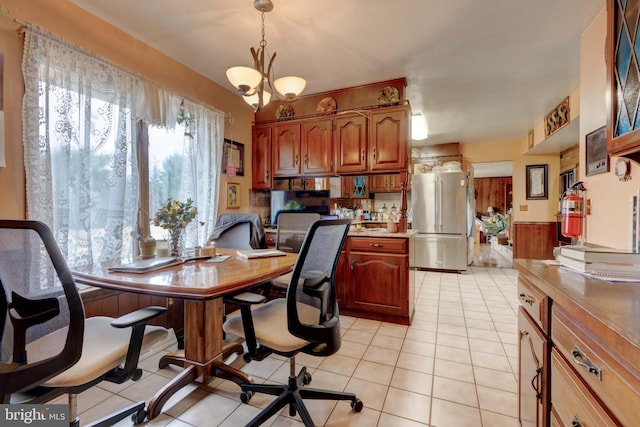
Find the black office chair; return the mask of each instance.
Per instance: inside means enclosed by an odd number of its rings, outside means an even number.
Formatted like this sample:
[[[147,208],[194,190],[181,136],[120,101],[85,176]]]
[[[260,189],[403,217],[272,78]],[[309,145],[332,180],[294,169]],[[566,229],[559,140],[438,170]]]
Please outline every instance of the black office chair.
[[[61,394],[69,393],[70,426],[79,426],[76,405],[76,395],[104,380],[116,383],[139,379],[143,373],[137,366],[141,350],[167,338],[167,329],[155,326],[146,326],[147,322],[164,313],[167,309],[160,307],[148,307],[116,319],[105,317],[84,318],[83,305],[75,282],[49,228],[41,222],[17,220],[0,220],[0,395],[4,404],[44,403]],[[141,423],[146,418],[145,403],[139,402],[98,421],[94,425],[110,425],[131,415],[134,423]]]
[[[316,213],[306,213],[300,212],[296,213],[286,212],[281,212],[278,216],[276,239],[276,248],[285,252],[298,253],[301,247],[308,230],[313,223],[321,219],[321,215]],[[288,273],[271,280],[272,289],[275,294],[282,296],[286,291],[291,279],[291,273]]]
[[[351,221],[347,220],[316,221],[310,228],[305,238],[296,262],[286,297],[273,300],[250,309],[246,303],[241,310],[242,315],[229,318],[223,326],[227,332],[245,337],[248,350],[244,359],[262,360],[272,352],[289,358],[291,374],[287,385],[261,384],[242,384],[241,401],[247,403],[255,392],[279,396],[247,425],[254,426],[260,425],[288,404],[291,417],[298,413],[306,426],[315,425],[302,399],[349,400],[356,413],[362,410],[363,404],[354,394],[303,387],[311,382],[311,376],[304,367],[295,375],[295,355],[300,352],[320,356],[329,356],[340,349],[341,339],[339,317],[335,286],[336,267]]]

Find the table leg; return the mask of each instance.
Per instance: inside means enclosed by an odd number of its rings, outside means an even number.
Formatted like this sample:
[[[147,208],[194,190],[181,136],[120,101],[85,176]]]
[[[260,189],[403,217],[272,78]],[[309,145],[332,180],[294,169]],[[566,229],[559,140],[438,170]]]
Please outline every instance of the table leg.
[[[176,365],[185,369],[157,392],[150,402],[147,409],[147,416],[150,421],[159,415],[165,403],[179,390],[201,376],[203,383],[207,383],[214,377],[230,380],[239,385],[253,382],[251,378],[242,371],[224,363],[225,359],[233,353],[242,354],[244,350],[240,342],[234,341],[223,346],[222,337],[222,303],[221,298],[207,301],[185,301],[185,349],[184,354],[179,353],[169,354],[162,357],[159,362],[159,368],[163,369],[169,365]]]

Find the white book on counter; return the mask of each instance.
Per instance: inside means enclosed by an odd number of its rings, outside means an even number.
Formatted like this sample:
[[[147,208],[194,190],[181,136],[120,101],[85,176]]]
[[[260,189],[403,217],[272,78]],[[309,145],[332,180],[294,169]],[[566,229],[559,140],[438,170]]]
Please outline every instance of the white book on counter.
[[[152,258],[136,261],[126,264],[109,267],[108,271],[115,272],[144,273],[157,270],[168,267],[181,264],[184,262],[182,258],[176,257],[160,257],[156,258]]]
[[[275,249],[250,249],[248,250],[237,250],[236,253],[239,258],[246,259],[264,258],[266,257],[283,256],[287,254],[282,251]]]
[[[601,247],[571,246],[560,246],[560,255],[577,260],[587,262],[614,263],[619,263],[640,264],[640,253],[630,250]]]
[[[557,256],[557,260],[560,264],[584,271],[591,272],[628,272],[640,274],[640,264],[616,262],[587,262],[567,257],[561,254]]]

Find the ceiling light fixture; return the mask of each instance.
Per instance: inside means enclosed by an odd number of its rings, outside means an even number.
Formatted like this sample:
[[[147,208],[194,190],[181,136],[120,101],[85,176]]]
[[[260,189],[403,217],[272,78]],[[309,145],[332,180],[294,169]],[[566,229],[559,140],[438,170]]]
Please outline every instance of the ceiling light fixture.
[[[411,120],[411,136],[412,140],[423,140],[428,138],[428,131],[426,121],[420,112],[412,115]]]
[[[243,96],[245,101],[256,111],[269,103],[272,95],[281,100],[292,101],[304,90],[306,83],[304,79],[294,76],[283,77],[273,81],[273,62],[276,56],[275,52],[271,55],[267,65],[265,61],[265,53],[267,43],[265,39],[265,13],[269,12],[274,9],[271,0],[254,0],[254,6],[262,15],[262,39],[257,50],[252,46],[250,50],[254,60],[254,67],[238,66],[229,68],[226,72],[227,78],[236,89],[238,93]],[[271,92],[266,90],[267,84]]]

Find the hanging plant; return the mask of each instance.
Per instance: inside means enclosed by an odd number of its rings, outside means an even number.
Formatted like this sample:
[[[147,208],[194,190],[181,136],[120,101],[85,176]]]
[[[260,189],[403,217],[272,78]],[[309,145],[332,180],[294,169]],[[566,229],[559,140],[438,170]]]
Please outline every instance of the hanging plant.
[[[194,117],[189,114],[185,109],[183,104],[181,104],[180,111],[177,117],[177,123],[184,126],[185,130],[184,135],[192,140],[194,137],[192,129]]]

